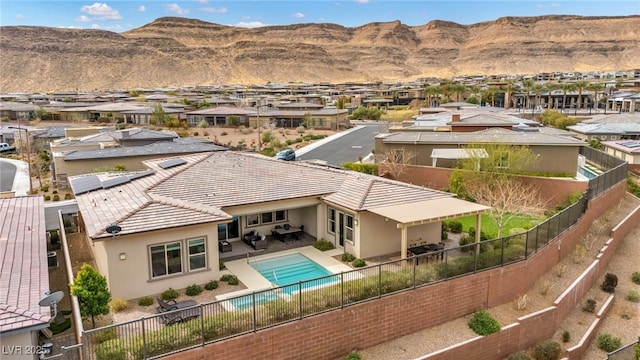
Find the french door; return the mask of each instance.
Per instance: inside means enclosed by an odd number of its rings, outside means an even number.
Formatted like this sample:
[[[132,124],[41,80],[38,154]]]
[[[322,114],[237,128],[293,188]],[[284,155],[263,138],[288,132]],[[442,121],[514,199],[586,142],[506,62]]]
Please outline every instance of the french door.
[[[239,234],[239,217],[233,216],[232,222],[224,224],[218,224],[218,241],[225,240],[235,239],[240,237]]]

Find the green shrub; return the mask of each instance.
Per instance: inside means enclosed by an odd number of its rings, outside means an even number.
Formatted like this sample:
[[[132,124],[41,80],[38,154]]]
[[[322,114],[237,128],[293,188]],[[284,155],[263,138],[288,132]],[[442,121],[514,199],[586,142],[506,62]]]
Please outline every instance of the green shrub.
[[[55,195],[56,194],[58,194],[58,192],[59,191],[55,190],[51,193]]]
[[[228,281],[228,284],[231,285],[239,285],[239,281],[237,277],[235,276],[231,276]]]
[[[633,283],[640,285],[640,272],[637,271],[632,273],[632,279]]]
[[[479,335],[484,336],[500,331],[500,326],[498,322],[488,313],[482,309],[475,312],[469,322],[468,325],[473,331]]]
[[[325,251],[334,249],[335,247],[332,243],[328,241],[323,239],[319,239],[314,242],[313,246],[317,249],[321,251]]]
[[[116,313],[126,310],[128,308],[128,304],[126,300],[122,299],[117,299],[117,298],[112,300],[109,304],[112,311]]]
[[[618,279],[616,275],[611,273],[607,273],[603,282],[601,286],[602,290],[606,292],[610,293],[614,292],[615,288],[616,287],[618,283]]]
[[[519,352],[508,355],[510,356],[506,359],[509,360],[529,360],[531,359],[529,355],[524,352]]]
[[[561,345],[557,342],[550,340],[546,340],[535,345],[533,351],[533,358],[537,360],[554,360],[558,359],[560,355],[562,350]]]
[[[225,136],[229,134],[225,131],[224,131],[223,132],[222,131],[220,135],[222,136]]]
[[[175,289],[171,288],[165,290],[161,295],[162,300],[166,300],[164,301],[176,299],[179,295],[177,291]]]
[[[219,270],[223,270],[226,269],[226,265],[225,265],[224,261],[220,260],[219,261]]]
[[[69,200],[73,198],[73,195],[70,193],[66,193],[64,197],[65,200]]]
[[[219,286],[218,281],[214,280],[212,280],[205,284],[205,288],[206,290],[211,291],[218,288]]]
[[[49,201],[51,200],[51,196],[47,195],[45,195],[44,198],[45,201]]]
[[[355,350],[351,352],[343,357],[342,360],[362,360],[362,356],[356,351]]]
[[[64,322],[60,324],[54,323],[56,322],[50,323],[49,328],[52,332],[54,335],[62,332],[70,328],[71,326],[71,319],[69,318],[65,318]]]
[[[200,294],[203,290],[201,286],[199,285],[193,284],[189,286],[187,286],[185,293],[189,296],[196,296]]]
[[[111,327],[92,333],[91,338],[92,341],[98,343],[102,343],[106,341],[112,340],[117,338],[117,334],[116,327]]]
[[[604,333],[599,335],[597,341],[598,339],[598,347],[603,350],[609,353],[614,351],[621,347],[621,339],[616,337],[614,337],[608,333]]]
[[[562,340],[564,343],[568,343],[571,339],[570,333],[568,331],[564,331],[562,334]]]
[[[365,260],[361,259],[356,259],[352,262],[352,266],[356,268],[358,268],[366,266],[366,264]]]
[[[636,290],[632,289],[627,293],[626,300],[630,301],[631,302],[636,302],[634,303],[640,302],[640,296],[638,292]]]
[[[457,234],[461,233],[463,229],[463,225],[460,221],[454,220],[447,222],[447,225],[450,232]]]
[[[636,343],[634,346],[634,350],[635,354],[633,360],[640,360],[640,343]]]
[[[224,282],[228,282],[229,280],[233,275],[229,274],[225,274],[221,276],[220,281]]]
[[[113,339],[102,343],[97,346],[95,351],[96,359],[99,360],[127,360],[127,350],[121,339]]]
[[[151,306],[154,302],[154,300],[152,298],[148,297],[144,297],[140,299],[139,298],[138,305],[141,306]]]
[[[45,185],[41,186],[41,191],[46,192],[50,191],[49,190],[49,186],[48,185]]]
[[[342,256],[341,260],[344,262],[351,262],[355,260],[356,259],[355,256],[350,253],[346,252],[347,253],[343,253]]]
[[[56,193],[53,197],[53,201],[58,201],[60,200],[60,196],[57,194]]]

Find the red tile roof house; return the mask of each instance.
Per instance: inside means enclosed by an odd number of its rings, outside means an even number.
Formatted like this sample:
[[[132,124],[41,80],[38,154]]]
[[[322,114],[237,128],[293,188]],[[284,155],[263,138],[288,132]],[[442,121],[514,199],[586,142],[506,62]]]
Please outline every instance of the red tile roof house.
[[[44,202],[42,196],[27,196],[23,197],[0,198],[0,207],[0,335],[2,348],[1,359],[36,359],[33,351],[38,345],[38,336],[40,330],[48,327],[51,316],[50,307],[40,307],[39,302],[49,289],[49,280],[44,212]]]
[[[269,235],[276,225],[290,224],[296,226],[304,225],[305,236],[326,240],[361,259],[399,252],[404,257],[409,246],[420,237],[434,243],[440,242],[442,220],[473,214],[479,216],[487,207],[457,199],[451,194],[361,173],[309,164],[299,161],[285,162],[255,154],[227,151],[186,155],[178,157],[144,161],[149,170],[141,173],[99,174],[71,177],[70,181],[78,203],[83,236],[91,243],[99,271],[106,276],[113,298],[130,299],[157,294],[171,287],[181,289],[192,284],[202,284],[220,277],[218,240],[229,240],[234,247],[243,245],[239,238],[252,230]],[[117,234],[108,233],[107,227],[121,229]]]

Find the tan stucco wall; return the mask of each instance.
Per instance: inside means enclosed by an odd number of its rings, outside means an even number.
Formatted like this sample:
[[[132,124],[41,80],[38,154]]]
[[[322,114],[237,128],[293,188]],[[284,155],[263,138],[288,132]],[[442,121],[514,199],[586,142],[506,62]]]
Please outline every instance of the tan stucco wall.
[[[0,357],[4,360],[31,360],[39,358],[33,352],[39,349],[37,341],[33,340],[32,332],[28,331],[27,332],[8,335],[2,334],[0,343],[2,347],[1,355]]]
[[[113,167],[118,164],[123,164],[126,168],[127,171],[138,171],[147,170],[148,168],[142,164],[142,161],[167,156],[165,155],[153,155],[149,156],[110,158],[105,158],[81,160],[67,161],[63,160],[63,157],[54,157],[54,164],[57,175],[66,174],[68,177],[78,175],[90,173],[93,169],[100,167]]]
[[[113,298],[132,299],[157,294],[171,287],[178,290],[183,289],[192,284],[203,284],[219,278],[218,260],[217,223],[210,223],[185,227],[169,229],[128,236],[124,235],[118,237],[114,240],[108,239],[100,242],[104,248],[109,266],[106,273],[101,271],[107,278],[110,290]],[[151,269],[148,246],[199,237],[206,236],[207,256],[207,269],[168,277],[161,279],[151,279]],[[182,250],[183,262],[183,269],[186,270],[187,258],[187,250],[186,243],[183,243]],[[119,260],[119,253],[126,253],[126,260]]]

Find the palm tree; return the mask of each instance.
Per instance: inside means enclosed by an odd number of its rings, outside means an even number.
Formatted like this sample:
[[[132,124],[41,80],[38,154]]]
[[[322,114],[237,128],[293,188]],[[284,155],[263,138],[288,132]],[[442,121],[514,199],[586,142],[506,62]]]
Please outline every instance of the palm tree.
[[[562,85],[561,83],[561,88],[563,91],[563,96],[562,109],[565,109],[566,107],[566,100],[567,92],[575,90],[575,87],[573,83],[563,83]]]
[[[595,94],[591,95],[595,97],[591,99],[592,104],[596,104],[596,109],[598,109],[598,100],[599,92],[604,88],[604,84],[600,82],[596,82],[594,83],[590,83],[587,87],[587,89],[593,91],[594,93]]]
[[[465,93],[467,89],[463,84],[454,84],[452,87],[453,92],[456,94],[456,101],[459,102],[460,102],[460,95]]]
[[[540,94],[543,90],[544,92],[545,87],[543,84],[539,84],[538,83],[534,84],[531,90],[534,92],[534,107],[540,105]]]
[[[438,96],[442,91],[440,86],[438,85],[432,85],[427,87],[425,91],[429,102],[429,107],[431,107],[433,103],[432,99],[433,97],[436,101],[439,106]]]
[[[575,87],[578,91],[578,109],[582,109],[582,93],[584,89],[588,87],[589,84],[588,81],[581,80],[574,83]]]
[[[491,86],[489,87],[483,91],[483,99],[487,101],[484,102],[489,102],[489,99],[492,107],[493,107],[495,102],[495,98],[496,94],[501,90],[496,86]]]
[[[559,84],[555,83],[547,83],[544,85],[546,92],[547,90],[547,106],[548,110],[553,108],[553,103],[552,95],[553,91],[558,89],[559,88]]]
[[[516,90],[516,86],[513,81],[514,80],[508,80],[506,84],[503,88],[503,89],[505,93],[505,109],[509,109],[510,108],[511,98],[511,94]]]
[[[529,108],[531,104],[530,103],[530,99],[529,95],[532,89],[535,84],[535,81],[531,78],[523,80],[523,86],[526,94],[525,103],[525,108]]]

